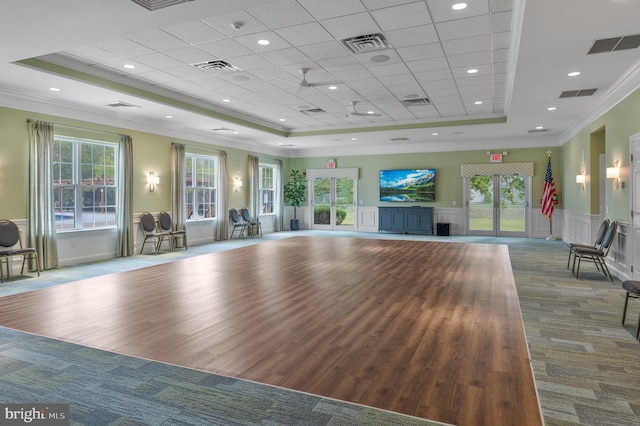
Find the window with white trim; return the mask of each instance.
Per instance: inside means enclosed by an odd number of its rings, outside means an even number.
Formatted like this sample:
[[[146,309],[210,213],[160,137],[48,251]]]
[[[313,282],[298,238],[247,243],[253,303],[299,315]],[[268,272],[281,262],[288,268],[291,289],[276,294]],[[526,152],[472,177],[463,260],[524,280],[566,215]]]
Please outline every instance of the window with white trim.
[[[79,230],[117,227],[117,158],[118,144],[77,138],[55,136],[53,154],[53,180],[56,230]]]
[[[269,214],[275,212],[275,177],[276,169],[274,165],[264,164],[260,164],[259,169],[259,193],[260,201],[259,212],[262,214]]]
[[[185,199],[187,220],[192,221],[214,218],[216,209],[216,181],[217,157],[211,156],[191,154],[186,154]]]

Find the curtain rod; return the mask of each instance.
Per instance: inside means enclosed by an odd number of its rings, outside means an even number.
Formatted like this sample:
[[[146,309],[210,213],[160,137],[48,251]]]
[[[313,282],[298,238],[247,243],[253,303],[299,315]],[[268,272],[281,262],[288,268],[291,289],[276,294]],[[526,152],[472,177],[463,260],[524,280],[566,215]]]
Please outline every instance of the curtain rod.
[[[118,136],[127,136],[122,134],[118,133],[92,129],[76,126],[66,125],[53,122],[54,128],[58,127],[63,128],[73,129],[92,132]],[[27,121],[40,121],[38,120],[34,120],[30,119]]]

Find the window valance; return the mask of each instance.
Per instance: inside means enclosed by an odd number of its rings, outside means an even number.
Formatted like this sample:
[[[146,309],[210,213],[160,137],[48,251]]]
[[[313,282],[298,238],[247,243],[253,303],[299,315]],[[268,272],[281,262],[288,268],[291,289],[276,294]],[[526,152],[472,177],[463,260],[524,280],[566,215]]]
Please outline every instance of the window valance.
[[[471,164],[461,164],[461,177],[483,176],[502,175],[511,175],[530,176],[534,175],[534,162],[528,162],[526,163],[493,163]]]

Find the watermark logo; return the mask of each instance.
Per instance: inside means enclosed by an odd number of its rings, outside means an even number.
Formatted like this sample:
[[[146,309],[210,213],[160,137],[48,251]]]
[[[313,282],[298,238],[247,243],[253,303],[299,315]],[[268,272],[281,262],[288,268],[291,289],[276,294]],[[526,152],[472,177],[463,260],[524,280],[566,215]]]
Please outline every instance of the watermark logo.
[[[0,404],[0,424],[5,425],[26,425],[49,426],[67,426],[70,424],[69,419],[69,404]]]

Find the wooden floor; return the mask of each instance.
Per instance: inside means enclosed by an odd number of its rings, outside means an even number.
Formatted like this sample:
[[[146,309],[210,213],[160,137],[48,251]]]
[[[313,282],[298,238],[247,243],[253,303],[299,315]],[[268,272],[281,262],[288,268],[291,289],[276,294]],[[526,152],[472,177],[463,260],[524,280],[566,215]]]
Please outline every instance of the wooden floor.
[[[542,425],[515,285],[506,246],[496,245],[321,237],[294,237],[47,288],[0,299],[0,322],[2,326],[116,352],[256,381],[458,425]]]

